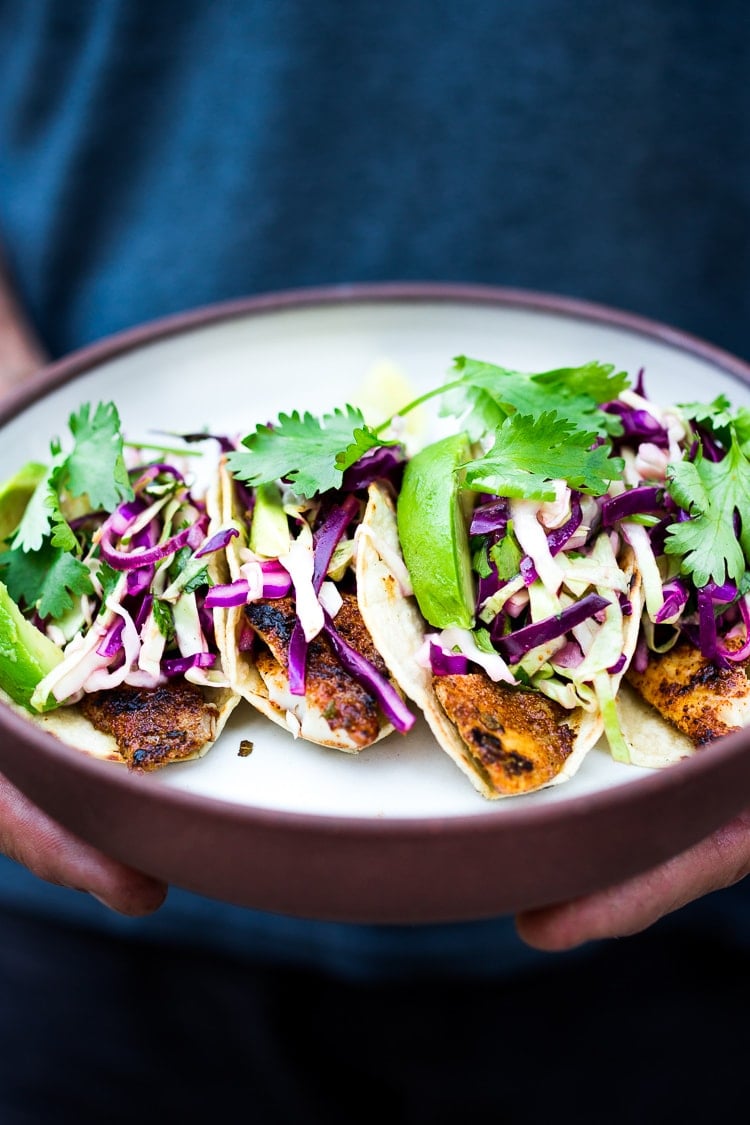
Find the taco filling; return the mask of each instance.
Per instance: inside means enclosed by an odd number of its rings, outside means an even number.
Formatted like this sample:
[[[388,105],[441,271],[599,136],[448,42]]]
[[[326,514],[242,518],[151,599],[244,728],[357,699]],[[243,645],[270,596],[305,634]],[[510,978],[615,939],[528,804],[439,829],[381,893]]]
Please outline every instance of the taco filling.
[[[414,721],[362,618],[355,564],[355,539],[367,502],[367,491],[374,480],[388,481],[401,473],[403,454],[398,448],[378,446],[344,471],[327,469],[324,479],[312,477],[307,461],[302,472],[294,440],[286,440],[283,417],[278,428],[258,427],[227,460],[222,475],[222,509],[225,522],[239,531],[227,549],[231,582],[211,592],[212,604],[225,606],[222,634],[226,665],[235,689],[257,708],[296,736],[354,754],[395,730],[406,733]],[[304,423],[312,428],[320,423],[306,415]]]
[[[125,448],[116,408],[108,403],[91,412],[87,405],[69,419],[74,446],[65,454],[55,442],[51,459],[0,557],[0,572],[5,582],[2,622],[6,643],[11,630],[15,637],[15,665],[20,651],[36,651],[35,675],[18,678],[9,659],[0,669],[0,685],[12,702],[30,712],[47,730],[99,756],[123,760],[133,769],[146,770],[200,755],[212,744],[237,700],[222,666],[208,592],[225,574],[224,550],[234,531],[218,526],[217,471],[220,443],[213,438],[179,451],[164,451],[158,461],[145,459],[141,447]],[[25,629],[30,641],[22,645],[20,633]]]
[[[747,458],[750,415],[745,407],[734,411],[722,395],[712,403],[662,408],[647,397],[641,372],[636,388],[608,407],[622,419],[624,432],[620,444],[625,463],[620,493],[609,500],[603,514],[608,526],[619,525],[631,544],[644,582],[644,607],[638,644],[626,676],[629,685],[696,748],[742,728],[750,722],[750,683],[747,672],[750,655],[750,462]]]

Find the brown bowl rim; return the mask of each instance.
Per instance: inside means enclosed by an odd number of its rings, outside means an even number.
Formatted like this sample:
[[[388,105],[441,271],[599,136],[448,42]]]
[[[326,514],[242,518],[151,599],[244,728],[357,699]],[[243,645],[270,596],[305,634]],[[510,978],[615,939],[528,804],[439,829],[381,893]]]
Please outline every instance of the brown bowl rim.
[[[502,816],[492,816],[493,806],[478,814],[417,817],[374,818],[301,813],[255,807],[160,786],[145,792],[144,777],[80,753],[55,739],[3,706],[0,726],[43,754],[65,762],[75,772],[108,788],[129,790],[156,807],[165,803],[183,812],[199,811],[232,822],[301,835],[318,834],[365,839],[384,836],[407,840],[439,835],[442,839],[485,835],[490,838],[523,828],[531,830],[566,826],[593,813],[613,812],[686,786],[698,785],[749,748],[750,730],[738,732],[711,748],[710,754],[699,754],[646,777],[537,807],[509,808],[504,801]],[[608,325],[655,340],[707,361],[750,386],[750,364],[723,349],[689,333],[636,313],[575,297],[508,287],[448,282],[385,282],[290,289],[210,304],[154,320],[117,333],[82,348],[40,370],[27,385],[14,390],[0,405],[0,428],[44,395],[107,362],[134,350],[186,332],[240,318],[295,309],[369,303],[439,302],[489,305],[539,311]]]

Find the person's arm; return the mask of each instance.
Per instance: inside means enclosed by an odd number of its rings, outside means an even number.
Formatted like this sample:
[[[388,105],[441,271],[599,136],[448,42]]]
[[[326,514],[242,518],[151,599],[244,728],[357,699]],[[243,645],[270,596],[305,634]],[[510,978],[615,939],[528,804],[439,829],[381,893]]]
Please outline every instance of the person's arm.
[[[142,915],[156,910],[164,900],[166,889],[164,885],[111,859],[64,829],[34,805],[4,777],[0,774],[0,852],[25,866],[37,876],[50,882],[88,892],[114,910],[130,915]],[[0,258],[0,398],[35,373],[44,361],[44,349],[24,317]]]
[[[4,395],[39,369],[45,361],[45,351],[24,314],[16,297],[2,253],[0,253],[0,396]]]
[[[731,886],[750,874],[750,809],[695,846],[654,869],[601,892],[549,907],[523,913],[515,919],[519,935],[527,944],[546,951],[564,951],[594,939],[628,936],[645,929],[667,914],[709,893]]]

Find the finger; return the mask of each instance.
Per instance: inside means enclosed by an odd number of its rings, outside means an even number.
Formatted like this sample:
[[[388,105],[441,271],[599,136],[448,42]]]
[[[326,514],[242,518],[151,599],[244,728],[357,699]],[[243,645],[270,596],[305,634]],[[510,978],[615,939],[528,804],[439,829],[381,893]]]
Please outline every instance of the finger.
[[[732,885],[750,873],[750,809],[693,847],[652,870],[603,891],[561,904],[520,913],[515,921],[519,935],[529,946],[548,951],[568,950],[591,940],[630,935],[643,930],[665,915],[710,892]]]
[[[0,851],[27,868],[41,879],[63,886],[88,892],[111,909],[127,915],[136,916],[154,912],[163,902],[168,890],[163,883],[111,859],[65,829],[35,806],[4,777],[0,777]]]

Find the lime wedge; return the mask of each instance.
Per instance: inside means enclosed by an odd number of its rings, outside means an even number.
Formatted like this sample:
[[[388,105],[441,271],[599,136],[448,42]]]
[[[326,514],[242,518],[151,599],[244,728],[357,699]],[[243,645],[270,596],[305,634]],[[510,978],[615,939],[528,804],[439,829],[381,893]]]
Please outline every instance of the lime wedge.
[[[417,602],[425,619],[436,628],[460,627],[471,628],[474,623],[475,597],[466,519],[460,496],[461,480],[457,469],[472,458],[467,436],[459,433],[426,446],[407,463],[397,508],[399,537]]]
[[[389,360],[383,359],[373,364],[352,396],[352,403],[361,409],[367,423],[373,426],[379,425],[408,403],[415,399],[419,393],[401,369]],[[407,414],[403,420],[403,436],[416,440],[425,430],[426,416],[424,408],[418,407]]]
[[[17,703],[32,711],[31,698],[38,684],[63,658],[62,650],[24,618],[16,604],[11,598],[4,584],[0,583],[0,687]]]
[[[44,465],[34,462],[28,462],[0,486],[0,546],[4,545],[6,541],[18,527],[26,507],[38,483],[44,476],[47,470]]]

